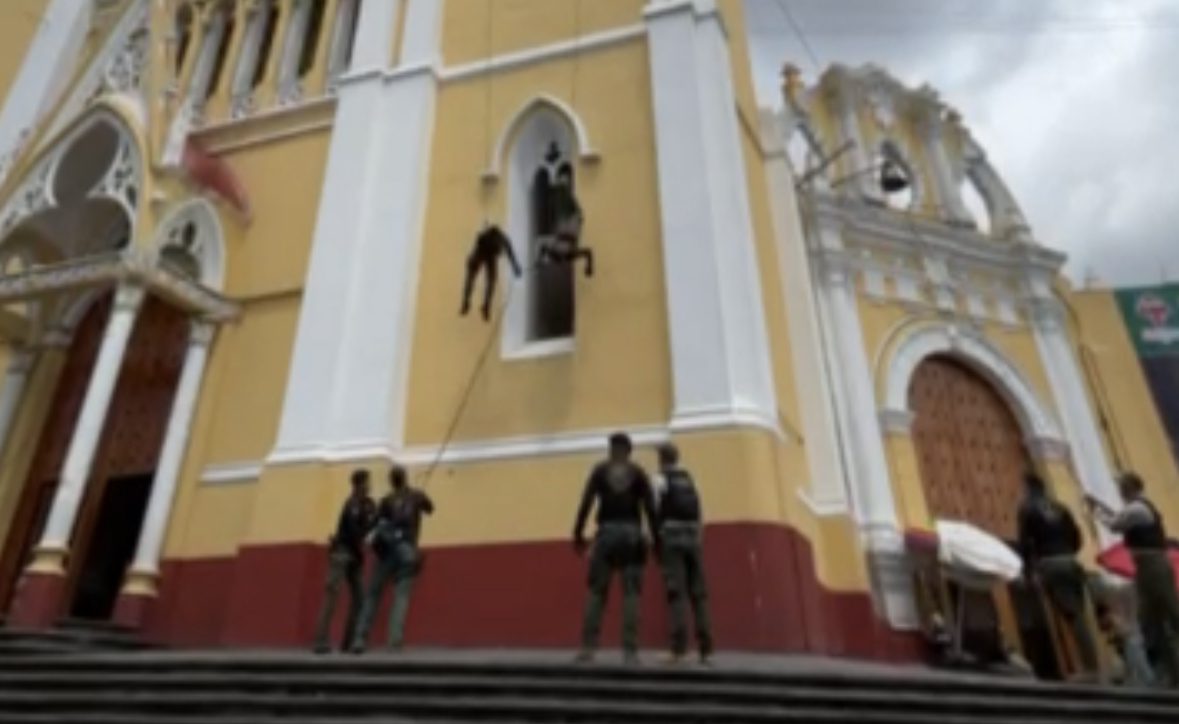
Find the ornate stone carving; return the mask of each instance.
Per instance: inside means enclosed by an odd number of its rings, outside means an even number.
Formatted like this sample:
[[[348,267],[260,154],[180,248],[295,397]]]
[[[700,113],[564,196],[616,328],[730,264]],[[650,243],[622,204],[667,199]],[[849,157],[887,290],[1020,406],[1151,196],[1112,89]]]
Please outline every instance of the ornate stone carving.
[[[110,59],[103,73],[102,90],[106,92],[136,94],[141,93],[144,85],[144,76],[150,45],[150,34],[145,25],[141,25],[130,34],[116,55]]]
[[[108,198],[123,206],[132,220],[136,219],[140,193],[140,166],[138,154],[129,138],[123,137],[115,159],[106,175],[90,195]]]
[[[26,219],[51,207],[53,202],[49,185],[49,180],[52,164],[44,160],[29,176],[13,195],[0,212],[0,237],[4,236]]]

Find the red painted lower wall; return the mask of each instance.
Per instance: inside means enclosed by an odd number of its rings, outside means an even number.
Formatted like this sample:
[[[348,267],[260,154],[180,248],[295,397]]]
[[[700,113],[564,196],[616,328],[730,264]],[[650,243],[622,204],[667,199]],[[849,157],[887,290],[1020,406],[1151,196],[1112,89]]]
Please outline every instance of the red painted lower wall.
[[[706,533],[706,563],[717,646],[734,650],[803,652],[892,660],[916,660],[919,643],[914,636],[893,632],[875,616],[868,593],[836,593],[822,588],[816,577],[809,542],[795,531],[772,525],[726,524],[709,526]],[[563,541],[428,549],[425,568],[418,581],[406,633],[410,645],[465,647],[576,647],[585,595],[586,563],[574,554],[569,543]],[[158,604],[153,608],[147,632],[156,640],[178,646],[309,646],[321,599],[327,557],[324,547],[298,544],[247,548],[233,558],[165,562]],[[642,638],[645,646],[665,647],[667,629],[664,594],[656,565],[647,570],[642,607]],[[604,626],[604,646],[616,646],[620,627],[617,584]],[[376,642],[383,638],[388,593],[374,634]],[[346,603],[339,602],[335,631],[341,627]]]

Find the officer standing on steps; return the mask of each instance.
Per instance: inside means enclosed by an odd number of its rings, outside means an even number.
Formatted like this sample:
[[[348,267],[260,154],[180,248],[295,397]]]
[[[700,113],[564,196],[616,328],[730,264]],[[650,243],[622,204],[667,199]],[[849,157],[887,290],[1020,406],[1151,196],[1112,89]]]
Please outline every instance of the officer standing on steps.
[[[347,619],[342,639],[342,648],[346,650],[351,643],[362,600],[362,580],[364,560],[363,544],[375,521],[376,507],[369,495],[369,472],[359,468],[351,474],[351,494],[345,502],[338,518],[336,530],[330,540],[329,551],[329,565],[325,589],[325,595],[316,629],[314,649],[318,653],[326,653],[330,650],[329,639],[329,629],[342,584],[347,582],[349,597],[349,606]]]
[[[658,491],[659,528],[662,545],[660,560],[671,615],[672,663],[678,663],[687,652],[687,609],[690,602],[695,618],[696,641],[702,663],[708,664],[713,648],[707,590],[703,567],[701,503],[693,478],[688,471],[679,466],[679,451],[674,445],[667,443],[660,446],[658,453],[662,482]]]
[[[582,555],[588,546],[583,532],[591,509],[597,503],[597,532],[589,558],[588,582],[589,594],[584,614],[582,648],[577,660],[584,662],[592,660],[598,643],[602,615],[611,579],[616,572],[621,575],[623,590],[623,646],[625,663],[638,664],[639,601],[647,546],[642,534],[642,519],[645,515],[657,551],[660,547],[651,484],[645,471],[629,459],[633,448],[629,436],[617,432],[609,438],[609,458],[595,466],[586,484],[577,514],[573,535],[575,550]]]
[[[1136,473],[1126,472],[1118,477],[1118,488],[1124,504],[1120,512],[1115,512],[1093,496],[1086,496],[1096,518],[1114,532],[1121,535],[1133,558],[1140,624],[1151,637],[1158,652],[1158,667],[1167,686],[1179,687],[1179,594],[1176,587],[1176,577],[1168,553],[1169,543],[1162,514],[1146,497],[1144,483]]]
[[[372,625],[386,586],[390,581],[394,582],[394,600],[391,609],[388,630],[388,648],[398,651],[404,644],[404,626],[414,582],[420,571],[421,557],[418,545],[422,514],[431,515],[434,511],[434,505],[426,493],[408,486],[406,469],[395,464],[390,471],[391,492],[379,503],[372,545],[378,559],[368,589],[352,649],[355,654],[365,650]]]

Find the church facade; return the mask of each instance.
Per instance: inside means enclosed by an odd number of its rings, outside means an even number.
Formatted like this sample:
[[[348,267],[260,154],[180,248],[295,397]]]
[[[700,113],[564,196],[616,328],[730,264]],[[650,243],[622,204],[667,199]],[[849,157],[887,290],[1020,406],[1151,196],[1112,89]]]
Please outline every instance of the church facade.
[[[1113,471],[1137,469],[1162,509],[1179,521],[1175,464],[1112,294],[1071,289],[1060,274],[1065,257],[1040,243],[964,121],[928,88],[910,89],[877,68],[833,67],[810,83],[788,68],[780,111],[757,108],[739,0],[22,0],[0,10],[0,354],[7,369],[0,395],[0,602],[11,626],[50,627],[65,619],[109,620],[176,646],[307,646],[323,589],[327,541],[353,468],[372,469],[378,493],[391,463],[403,463],[439,508],[422,533],[427,558],[408,622],[410,645],[572,647],[576,641],[586,573],[569,540],[584,477],[614,429],[630,432],[649,467],[654,444],[674,439],[700,483],[708,521],[705,544],[716,638],[722,648],[908,659],[917,655],[920,623],[905,536],[942,518],[965,520],[1009,539],[1022,470],[1035,466],[1078,513],[1085,492],[1113,502]],[[458,315],[471,244],[488,223],[502,228],[523,268],[518,279],[503,265],[488,317]],[[594,265],[536,262],[552,226],[552,188],[572,189]],[[653,567],[643,590],[644,643],[664,644],[664,599]]]

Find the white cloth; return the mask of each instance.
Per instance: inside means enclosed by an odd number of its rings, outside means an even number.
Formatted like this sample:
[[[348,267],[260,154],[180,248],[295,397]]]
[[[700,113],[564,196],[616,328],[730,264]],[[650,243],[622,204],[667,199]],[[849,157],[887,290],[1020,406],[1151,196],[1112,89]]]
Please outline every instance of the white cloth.
[[[1022,573],[1023,561],[1006,543],[996,537],[969,524],[953,521],[937,521],[936,530],[939,541],[939,560],[944,566],[971,576],[1009,581],[1016,580]]]

